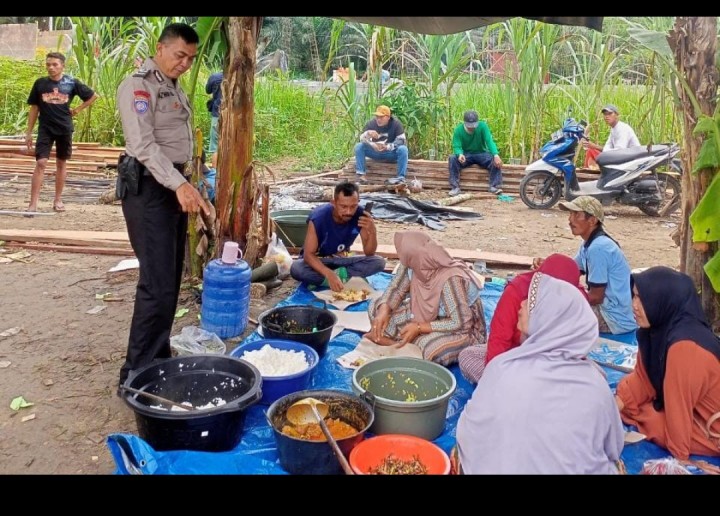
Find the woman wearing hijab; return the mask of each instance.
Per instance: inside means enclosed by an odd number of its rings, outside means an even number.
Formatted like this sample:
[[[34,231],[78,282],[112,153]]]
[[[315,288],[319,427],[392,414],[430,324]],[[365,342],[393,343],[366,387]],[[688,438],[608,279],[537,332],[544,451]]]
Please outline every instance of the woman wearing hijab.
[[[634,425],[653,442],[669,450],[676,459],[689,464],[689,454],[720,456],[720,342],[709,326],[691,277],[666,267],[653,267],[632,276],[633,310],[638,325],[637,336],[639,347],[637,364],[634,371],[621,380],[617,388],[616,400],[624,422]]]
[[[577,288],[587,300],[587,293],[580,283],[580,271],[574,259],[561,254],[552,254],[545,259],[537,270],[524,273],[517,276],[507,284],[499,300],[490,323],[490,330],[487,345],[470,346],[462,350],[459,356],[459,365],[461,372],[466,379],[472,383],[477,383],[488,363],[494,358],[500,354],[521,345],[521,333],[517,327],[519,310],[522,301],[527,299],[532,279],[537,271],[567,282]]]
[[[624,429],[612,394],[602,373],[586,356],[595,344],[598,334],[598,322],[590,306],[575,286],[542,273],[536,273],[532,279],[528,299],[521,303],[518,327],[527,337],[522,345],[499,355],[489,364],[460,416],[457,428],[457,455],[461,472],[472,474],[604,474],[617,473],[616,463],[623,448]]]
[[[391,345],[413,343],[420,347],[424,359],[448,366],[456,362],[460,350],[467,346],[485,342],[486,328],[480,295],[481,283],[465,262],[451,257],[446,250],[424,233],[417,231],[396,232],[394,242],[400,263],[397,273],[381,297],[371,302],[368,310],[372,324],[371,331],[364,336],[381,345]]]

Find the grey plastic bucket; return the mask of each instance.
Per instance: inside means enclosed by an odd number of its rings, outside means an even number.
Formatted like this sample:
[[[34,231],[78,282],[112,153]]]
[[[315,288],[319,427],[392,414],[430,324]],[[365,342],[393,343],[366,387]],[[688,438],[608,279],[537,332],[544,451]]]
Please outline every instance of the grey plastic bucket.
[[[311,211],[310,209],[302,209],[300,210],[286,210],[274,211],[270,213],[270,217],[277,227],[277,235],[288,247],[302,247],[307,233],[307,218]]]
[[[388,357],[368,362],[353,372],[352,390],[357,394],[366,396],[366,392],[371,394],[370,399],[374,398],[374,410],[375,418],[370,431],[375,434],[405,434],[417,436],[429,440],[433,440],[443,433],[450,398],[455,392],[457,385],[456,379],[448,369],[440,365],[422,359],[401,357]]]

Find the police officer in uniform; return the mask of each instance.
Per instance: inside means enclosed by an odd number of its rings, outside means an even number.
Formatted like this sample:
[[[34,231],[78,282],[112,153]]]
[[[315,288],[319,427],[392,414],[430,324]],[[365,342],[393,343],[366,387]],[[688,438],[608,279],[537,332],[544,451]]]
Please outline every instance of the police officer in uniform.
[[[125,153],[118,165],[118,190],[131,244],[140,265],[140,271],[126,357],[119,379],[122,387],[129,372],[149,364],[153,359],[171,357],[169,338],[175,314],[183,270],[188,213],[210,212],[197,189],[189,182],[190,170],[185,168],[193,152],[191,106],[178,81],[179,77],[190,69],[196,56],[199,37],[193,28],[186,24],[174,23],[165,27],[160,36],[155,55],[147,59],[135,73],[120,84],[117,94],[117,102],[126,142]]]

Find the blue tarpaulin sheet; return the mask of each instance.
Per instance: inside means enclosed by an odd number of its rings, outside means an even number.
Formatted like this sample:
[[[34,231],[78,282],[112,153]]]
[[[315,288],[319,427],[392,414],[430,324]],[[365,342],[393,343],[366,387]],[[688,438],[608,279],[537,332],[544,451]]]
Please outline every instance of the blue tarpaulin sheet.
[[[168,451],[157,451],[136,434],[116,433],[108,436],[107,443],[117,467],[116,474],[287,474],[279,465],[274,433],[265,416],[267,405],[256,404],[248,408],[241,441],[233,450],[225,452],[204,452],[184,450]],[[330,342],[327,353],[320,362],[308,389],[337,389],[352,393],[352,370],[342,367],[336,359],[355,348],[360,340],[361,334],[345,330]],[[458,365],[449,368],[457,379],[457,389],[449,401],[445,431],[433,442],[449,453],[455,443],[455,432],[459,415],[472,394],[474,387],[460,373]],[[668,451],[646,441],[626,445],[622,457],[629,473],[639,473],[645,460],[669,457]],[[487,322],[491,320],[503,288],[502,282],[487,282],[481,295]],[[286,299],[276,306],[304,305],[317,298],[302,284]],[[391,278],[389,274],[379,273],[367,279],[376,290],[386,290]],[[620,378],[626,373],[603,367],[607,373],[609,386],[614,389]],[[618,336],[600,334],[605,337],[634,344],[634,334]],[[367,311],[368,301],[348,307],[349,311]],[[256,331],[247,337],[242,343],[250,342],[262,338]],[[704,457],[700,457],[716,464],[720,464],[720,460]]]

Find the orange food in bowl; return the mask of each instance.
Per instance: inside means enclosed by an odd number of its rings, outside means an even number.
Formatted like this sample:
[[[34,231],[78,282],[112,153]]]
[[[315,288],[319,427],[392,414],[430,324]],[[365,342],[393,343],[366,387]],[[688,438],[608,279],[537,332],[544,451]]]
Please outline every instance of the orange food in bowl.
[[[415,436],[395,434],[385,434],[363,440],[350,452],[349,463],[356,474],[370,474],[378,468],[392,460],[407,461],[415,460],[420,462],[429,475],[446,475],[450,473],[450,460],[447,454],[439,447],[430,441]]]

